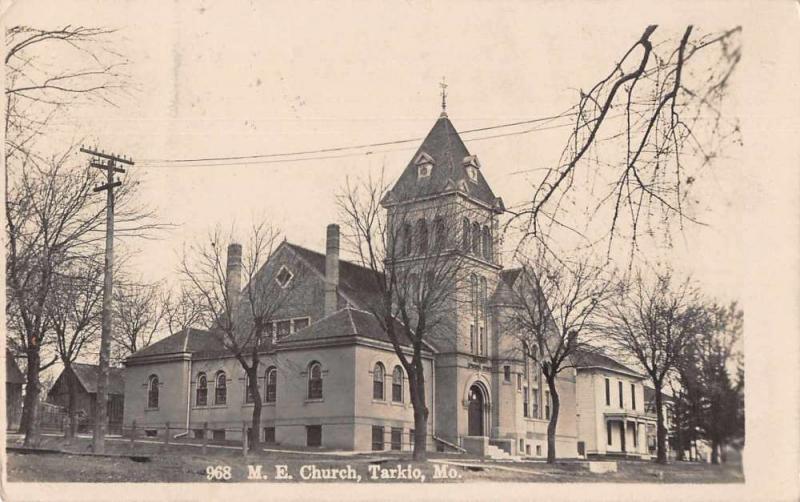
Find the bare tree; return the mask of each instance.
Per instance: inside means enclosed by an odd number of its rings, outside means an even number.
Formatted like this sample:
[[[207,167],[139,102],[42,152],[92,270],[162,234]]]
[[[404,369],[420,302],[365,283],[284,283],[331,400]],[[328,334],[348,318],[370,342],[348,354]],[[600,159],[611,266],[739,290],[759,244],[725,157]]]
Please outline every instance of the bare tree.
[[[603,309],[602,331],[624,354],[636,360],[648,376],[655,392],[655,404],[657,419],[657,461],[664,464],[667,460],[666,449],[666,430],[664,422],[664,404],[662,392],[670,374],[676,367],[686,347],[690,345],[703,324],[703,311],[698,292],[689,279],[678,282],[670,270],[653,272],[651,277],[637,270],[627,281],[620,281],[614,289],[614,300]]]
[[[429,412],[426,401],[424,360],[432,344],[454,342],[452,335],[455,325],[455,307],[460,300],[459,290],[466,282],[466,269],[456,233],[461,221],[458,215],[465,212],[455,196],[446,204],[438,203],[425,208],[413,205],[395,204],[386,212],[382,204],[389,192],[381,180],[372,179],[353,185],[348,181],[344,191],[338,198],[338,204],[345,216],[345,237],[350,243],[359,263],[372,272],[373,300],[365,306],[388,336],[395,352],[408,376],[411,401],[414,411],[414,459],[425,459],[427,454],[427,423]],[[450,337],[442,336],[449,331]]]
[[[52,297],[46,306],[48,319],[55,335],[55,344],[58,356],[65,369],[68,397],[68,406],[69,426],[66,431],[68,439],[74,437],[77,431],[77,382],[72,371],[73,363],[90,349],[98,339],[100,328],[100,318],[102,302],[102,284],[103,268],[101,263],[89,259],[74,261],[66,270],[58,273],[54,279],[54,289]]]
[[[687,26],[677,39],[668,36],[656,41],[657,26],[651,24],[612,67],[609,73],[586,91],[582,90],[577,104],[572,110],[576,122],[557,165],[549,170],[535,189],[531,203],[511,221],[522,221],[524,237],[545,240],[553,229],[569,229],[588,239],[588,245],[607,240],[609,254],[615,237],[622,236],[631,242],[631,254],[637,249],[639,237],[663,231],[668,238],[673,219],[683,228],[684,221],[698,222],[689,206],[696,202],[689,192],[706,167],[711,167],[726,148],[741,143],[738,119],[728,116],[725,106],[732,76],[741,58],[740,26],[718,33],[696,35],[693,26]]]
[[[161,302],[164,315],[164,322],[170,334],[180,332],[200,323],[202,319],[203,312],[201,303],[198,300],[192,293],[188,285],[181,284],[177,292],[166,288],[159,300]]]
[[[600,308],[607,301],[612,289],[610,275],[601,267],[593,265],[586,256],[572,260],[556,257],[540,247],[531,259],[523,260],[523,266],[512,288],[512,303],[505,321],[505,328],[516,336],[519,343],[510,350],[522,353],[527,369],[529,364],[539,369],[546,383],[552,403],[547,432],[547,463],[554,463],[556,459],[556,431],[560,409],[560,398],[557,385],[558,375],[565,369],[574,367],[586,353],[596,350],[591,342],[596,332],[596,318]]]
[[[159,331],[163,326],[166,314],[166,306],[161,299],[162,292],[159,284],[146,284],[124,280],[114,289],[114,310],[115,326],[112,334],[113,360],[120,362],[129,356],[151,344]]]
[[[295,292],[303,281],[302,267],[293,267],[297,271],[285,287],[275,280],[277,272],[269,261],[281,240],[277,230],[263,223],[253,226],[243,247],[224,237],[219,230],[212,234],[208,244],[192,246],[183,258],[181,272],[191,285],[193,293],[198,299],[198,304],[204,324],[226,349],[240,364],[247,376],[247,395],[253,400],[251,450],[258,449],[262,406],[262,398],[257,382],[262,353],[269,348],[273,333],[272,326],[280,309],[291,302]],[[242,275],[247,285],[241,289]]]

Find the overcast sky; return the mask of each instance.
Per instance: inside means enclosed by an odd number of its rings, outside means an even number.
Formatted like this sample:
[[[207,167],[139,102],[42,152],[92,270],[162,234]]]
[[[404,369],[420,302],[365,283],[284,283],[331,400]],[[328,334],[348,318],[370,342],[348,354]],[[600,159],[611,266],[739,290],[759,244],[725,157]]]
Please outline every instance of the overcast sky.
[[[446,75],[449,117],[460,130],[556,115],[576,103],[578,90],[596,82],[640,35],[646,22],[633,16],[600,25],[585,10],[589,3],[560,6],[531,2],[405,3],[349,2],[311,3],[302,11],[289,3],[87,2],[68,2],[56,11],[35,0],[14,4],[7,23],[47,27],[73,23],[120,28],[117,49],[130,59],[130,95],[118,98],[116,108],[96,106],[74,109],[59,121],[63,135],[52,134],[54,145],[85,135],[107,151],[121,152],[136,159],[142,202],[158,208],[161,219],[180,225],[157,240],[123,243],[132,252],[131,266],[147,280],[173,279],[183,244],[202,239],[215,224],[242,230],[256,218],[276,223],[290,241],[324,251],[325,224],[339,221],[334,198],[347,177],[363,177],[383,169],[390,180],[399,176],[419,142],[355,151],[359,155],[294,162],[273,160],[245,165],[178,167],[159,160],[279,153],[424,137],[440,113],[439,81]],[[699,279],[711,294],[726,299],[737,299],[740,288],[742,191],[748,182],[734,152],[698,181],[696,191],[704,201],[698,211],[709,227],[689,227],[676,240],[669,259]],[[508,207],[528,200],[544,166],[554,166],[570,131],[563,120],[547,124],[555,128],[486,140],[493,133],[521,131],[531,126],[462,135],[469,150],[480,157],[485,178]],[[701,29],[705,32],[732,26],[723,17]],[[660,28],[662,38],[677,33],[678,25]]]

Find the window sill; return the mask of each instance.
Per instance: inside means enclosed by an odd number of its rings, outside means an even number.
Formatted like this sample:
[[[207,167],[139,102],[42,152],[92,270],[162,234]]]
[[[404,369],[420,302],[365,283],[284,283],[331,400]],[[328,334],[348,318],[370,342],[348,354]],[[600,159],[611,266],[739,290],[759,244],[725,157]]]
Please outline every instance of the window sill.
[[[401,407],[405,408],[406,406],[407,408],[406,403],[402,402],[392,401],[391,404],[392,406]]]
[[[157,408],[145,408],[145,412],[155,412],[159,411],[159,408],[155,407]]]
[[[266,402],[262,403],[262,406],[267,407],[275,407],[276,403],[275,401],[269,401],[271,402]]]
[[[386,400],[373,398],[372,401],[373,404],[379,404],[384,405],[388,404]]]
[[[211,409],[218,409],[227,408],[227,404],[222,404],[218,405],[195,405],[191,408],[194,410]]]
[[[320,403],[324,402],[324,399],[322,398],[314,398],[312,399],[307,399],[303,402],[306,404],[313,403]]]

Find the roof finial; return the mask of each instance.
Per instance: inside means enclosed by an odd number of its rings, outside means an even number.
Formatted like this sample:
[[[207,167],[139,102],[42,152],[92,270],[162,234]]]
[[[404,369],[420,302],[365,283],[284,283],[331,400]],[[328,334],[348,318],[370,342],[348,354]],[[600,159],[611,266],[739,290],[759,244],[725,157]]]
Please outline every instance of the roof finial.
[[[446,99],[447,95],[446,90],[447,86],[446,81],[444,76],[443,75],[442,80],[439,84],[442,90],[441,92],[442,102],[442,114],[446,116]]]

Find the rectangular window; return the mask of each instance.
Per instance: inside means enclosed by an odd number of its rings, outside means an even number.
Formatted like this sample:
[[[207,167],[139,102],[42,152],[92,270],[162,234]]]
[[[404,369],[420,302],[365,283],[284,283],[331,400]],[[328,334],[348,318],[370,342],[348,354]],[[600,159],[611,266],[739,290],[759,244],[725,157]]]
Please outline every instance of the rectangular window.
[[[631,424],[631,426],[633,434],[633,444],[634,448],[638,448],[638,428],[635,424]]]
[[[522,375],[523,374],[519,373],[517,375],[517,390],[520,391],[522,390]]]
[[[511,382],[511,369],[509,365],[503,365],[504,382],[509,383]]]
[[[523,407],[523,415],[524,417],[528,417],[529,407],[529,399],[528,388],[529,387],[525,386],[523,392],[523,400],[524,398]]]
[[[524,441],[523,439],[519,439],[519,450],[522,451],[524,450]]]
[[[322,429],[320,425],[314,425],[312,426],[306,426],[307,438],[307,446],[312,447],[318,447],[322,445]]]
[[[545,419],[548,420],[550,419],[551,408],[550,397],[550,393],[549,391],[545,391]]]
[[[539,390],[534,388],[533,393],[533,407],[532,414],[533,418],[541,418],[540,414],[539,403]]]
[[[612,444],[612,423],[609,421],[607,421],[607,443],[610,447]]]
[[[402,428],[391,428],[391,449],[398,451],[402,449]]]
[[[474,324],[470,324],[470,351],[473,355],[477,353],[476,347],[475,332],[475,328]]]
[[[276,323],[277,329],[277,334],[278,338],[285,336],[290,334],[291,330],[291,320],[285,320],[283,321],[279,321]]]
[[[273,444],[276,442],[275,439],[275,427],[265,427],[264,430],[264,442],[268,444]]]
[[[372,426],[372,451],[382,451],[384,448],[384,428],[381,426]]]
[[[610,406],[611,399],[610,394],[610,381],[607,377],[605,380],[605,394],[606,406]]]
[[[205,431],[202,429],[193,429],[193,437],[196,439],[203,439],[205,434]]]
[[[300,318],[294,319],[294,325],[293,329],[295,332],[301,330],[305,328],[309,325],[309,318],[305,317],[307,318]]]
[[[536,455],[540,457],[542,456],[542,449],[541,445],[536,445]]]
[[[631,383],[631,397],[632,409],[636,411],[636,391],[635,384]]]
[[[525,448],[525,454],[528,456],[532,455],[531,454],[531,447],[530,445],[526,445]]]
[[[216,441],[224,441],[226,437],[226,431],[223,429],[212,430],[212,439]]]
[[[157,437],[158,433],[158,430],[154,429],[146,429],[145,432],[145,436],[148,437]]]
[[[486,348],[485,331],[485,327],[484,326],[480,326],[479,331],[480,338],[479,339],[479,347],[480,355],[486,355],[487,351]]]
[[[618,384],[619,396],[619,406],[620,408],[624,408],[623,387],[623,382],[619,380]]]

